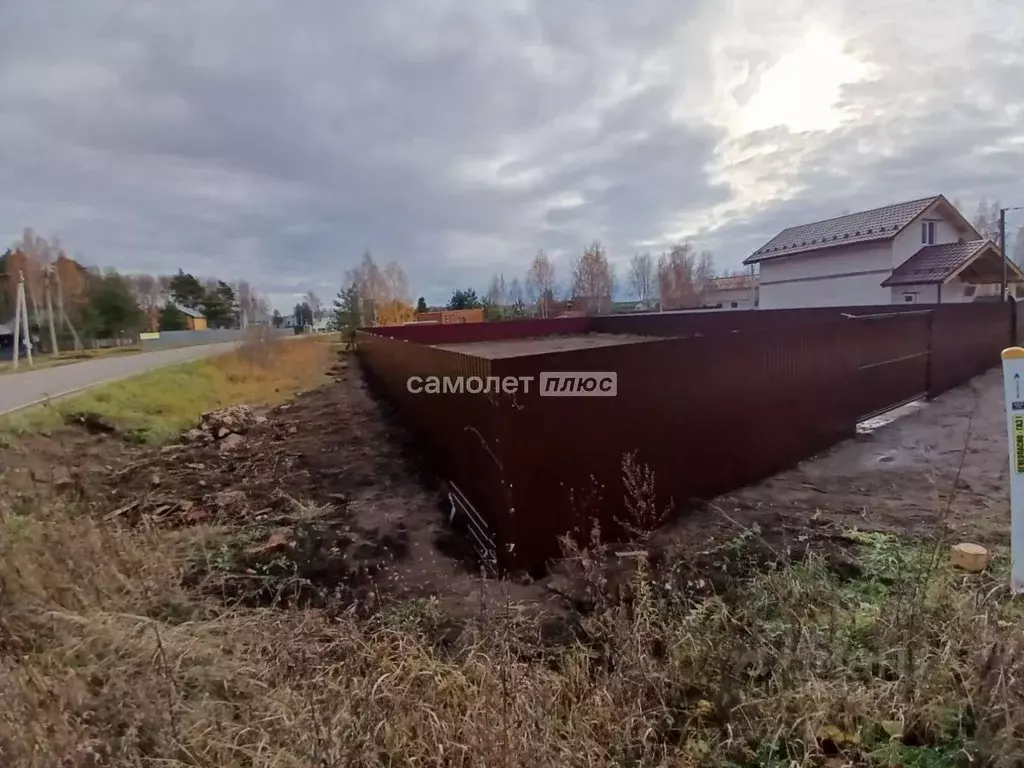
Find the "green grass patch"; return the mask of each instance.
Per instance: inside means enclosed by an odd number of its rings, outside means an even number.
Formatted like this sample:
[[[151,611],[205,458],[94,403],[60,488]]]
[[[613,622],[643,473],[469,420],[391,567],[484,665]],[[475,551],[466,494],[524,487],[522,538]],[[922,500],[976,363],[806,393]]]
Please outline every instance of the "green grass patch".
[[[12,447],[19,437],[29,434],[48,434],[64,425],[61,413],[49,405],[44,405],[27,409],[0,417],[0,447]]]
[[[59,427],[68,413],[93,413],[107,420],[129,439],[142,443],[157,444],[172,438],[195,423],[201,413],[234,404],[273,405],[286,401],[298,391],[326,382],[326,371],[337,357],[338,347],[322,339],[312,338],[296,341],[273,341],[258,349],[243,348],[230,354],[175,366],[166,367],[131,378],[97,387],[81,394],[0,418],[0,439],[10,444],[24,434],[45,434]]]

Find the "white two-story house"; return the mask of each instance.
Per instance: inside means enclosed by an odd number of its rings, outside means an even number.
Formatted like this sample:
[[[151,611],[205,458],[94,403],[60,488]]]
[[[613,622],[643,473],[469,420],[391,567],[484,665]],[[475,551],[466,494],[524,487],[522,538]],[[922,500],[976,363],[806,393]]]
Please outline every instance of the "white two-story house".
[[[1005,268],[1007,285],[1015,292],[1024,281],[1024,273],[1010,260],[1004,259],[997,245],[985,239],[944,196],[939,195],[785,229],[746,259],[744,265],[757,265],[759,272],[759,306],[765,309],[828,306],[960,302],[998,298]]]

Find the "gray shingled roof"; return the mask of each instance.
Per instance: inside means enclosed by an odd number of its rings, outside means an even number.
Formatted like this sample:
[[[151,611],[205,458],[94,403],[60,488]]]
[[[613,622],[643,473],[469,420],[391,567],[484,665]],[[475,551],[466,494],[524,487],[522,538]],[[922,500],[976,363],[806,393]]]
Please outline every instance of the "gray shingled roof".
[[[896,204],[785,229],[746,259],[743,264],[751,264],[770,259],[837,246],[876,241],[889,240],[942,196],[932,197]]]
[[[953,243],[925,246],[896,268],[890,276],[880,284],[884,287],[907,285],[915,285],[943,283],[955,272],[966,264],[988,246],[999,252],[990,240],[976,240],[962,243]]]
[[[709,288],[713,290],[725,291],[730,290],[751,289],[757,286],[759,281],[757,275],[732,275],[712,278],[709,282]]]
[[[205,316],[201,311],[191,308],[185,306],[174,302],[174,306],[181,312],[187,316],[195,318],[204,318]]]

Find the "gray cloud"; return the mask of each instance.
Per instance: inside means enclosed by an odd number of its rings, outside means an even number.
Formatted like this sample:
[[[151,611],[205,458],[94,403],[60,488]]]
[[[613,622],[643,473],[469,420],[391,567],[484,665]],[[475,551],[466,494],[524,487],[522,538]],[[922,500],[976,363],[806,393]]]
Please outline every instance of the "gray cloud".
[[[715,251],[720,266],[732,267],[783,226],[851,209],[940,192],[963,199],[970,212],[980,196],[1012,198],[1024,173],[1024,60],[1014,52],[1024,37],[1024,13],[1008,0],[979,0],[968,9],[950,0],[916,0],[898,5],[848,0],[712,3],[511,0],[481,4],[412,0],[377,5],[247,0],[73,4],[55,11],[46,3],[7,0],[0,12],[0,239],[13,240],[25,225],[55,235],[88,262],[142,271],[188,270],[250,280],[286,307],[293,292],[331,293],[365,248],[406,265],[416,292],[439,302],[456,286],[484,286],[491,273],[520,274],[537,248],[550,249],[564,277],[572,254],[597,237],[620,264],[639,248],[659,249],[678,236]],[[782,125],[748,133],[736,120],[770,81],[773,66],[823,29],[873,70],[869,80],[844,86],[838,104],[853,117],[830,130],[799,131]]]

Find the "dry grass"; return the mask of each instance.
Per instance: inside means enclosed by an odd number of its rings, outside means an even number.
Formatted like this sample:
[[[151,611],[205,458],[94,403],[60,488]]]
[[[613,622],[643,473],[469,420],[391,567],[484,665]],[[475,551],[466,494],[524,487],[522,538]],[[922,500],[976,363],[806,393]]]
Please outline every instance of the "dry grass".
[[[481,609],[456,642],[440,642],[443,619],[430,601],[392,604],[369,619],[319,613],[225,608],[180,588],[179,545],[150,533],[107,529],[59,508],[31,518],[6,514],[0,539],[0,574],[4,604],[0,619],[0,749],[8,765],[207,765],[211,766],[498,765],[790,766],[823,764],[826,755],[843,755],[854,765],[954,766],[966,754],[1014,766],[1024,733],[1020,609],[987,580],[933,569],[925,593],[911,601],[920,565],[917,553],[884,536],[863,536],[864,577],[845,583],[816,559],[756,577],[727,595],[694,602],[671,584],[671,574],[637,574],[629,602],[602,601],[583,621],[579,641],[553,648],[540,641],[541,627],[512,605]]]
[[[50,430],[61,423],[65,414],[77,412],[95,413],[107,419],[120,430],[143,442],[158,442],[171,438],[196,421],[201,413],[235,403],[273,405],[286,401],[298,391],[326,382],[326,371],[337,358],[339,347],[323,338],[275,339],[256,332],[234,353],[176,366],[163,368],[122,381],[98,387],[80,395],[5,417],[1,430],[11,435]]]

